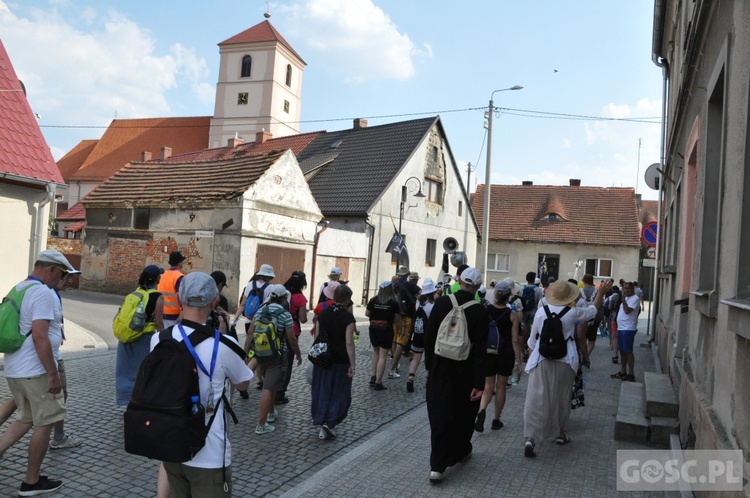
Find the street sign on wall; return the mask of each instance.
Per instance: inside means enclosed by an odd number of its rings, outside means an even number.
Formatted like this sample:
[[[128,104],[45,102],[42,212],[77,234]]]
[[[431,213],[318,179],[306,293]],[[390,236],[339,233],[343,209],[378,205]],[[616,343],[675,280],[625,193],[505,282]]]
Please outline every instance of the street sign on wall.
[[[658,229],[658,225],[656,221],[651,221],[643,226],[641,235],[643,243],[652,247],[656,245],[657,239]]]
[[[655,259],[656,255],[656,248],[654,247],[648,247],[646,253],[647,258],[651,259]]]

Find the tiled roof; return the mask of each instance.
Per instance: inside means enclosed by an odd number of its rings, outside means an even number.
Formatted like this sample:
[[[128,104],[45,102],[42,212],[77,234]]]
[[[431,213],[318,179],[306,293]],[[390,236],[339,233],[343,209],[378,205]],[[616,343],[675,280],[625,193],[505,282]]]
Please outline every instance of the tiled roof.
[[[283,45],[291,52],[304,64],[306,64],[301,57],[268,20],[266,20],[218,44],[219,46],[231,44],[252,43],[256,42],[273,41],[279,42]]]
[[[658,201],[642,201],[641,203],[640,222],[643,224],[653,221],[657,221],[658,207]]]
[[[63,179],[40,129],[24,93],[23,88],[16,74],[4,45],[0,39],[0,177],[5,173],[11,175],[14,180],[26,183],[28,178],[30,183],[63,183]]]
[[[365,215],[371,208],[414,152],[416,148],[439,118],[431,117],[420,119],[358,129],[350,129],[334,132],[321,133],[298,156],[312,192],[324,216],[347,215]],[[310,168],[324,164],[313,176],[308,175]]]
[[[154,158],[160,157],[162,147],[170,147],[173,155],[204,149],[209,140],[210,116],[202,117],[178,117],[113,120],[79,169],[69,177],[68,181],[83,181],[100,182],[108,178],[129,162],[140,161],[142,152],[151,152]]]
[[[85,220],[86,216],[85,209],[84,205],[80,201],[67,210],[59,214],[56,219],[61,221],[78,220]]]
[[[635,194],[633,188],[604,188],[598,187],[533,185],[527,186],[492,185],[490,204],[490,239],[542,242],[632,246],[640,246],[640,235]],[[472,197],[472,208],[480,225],[483,221],[485,185],[478,185],[476,193]],[[563,218],[557,220],[543,219],[550,214],[556,214]],[[613,212],[618,216],[613,219]]]
[[[253,185],[270,166],[277,161],[284,151],[278,151],[265,155],[245,156],[234,159],[199,162],[167,162],[155,161],[130,163],[87,195],[82,201],[88,208],[98,205],[161,206],[182,203],[200,204],[207,201],[229,199],[240,195]]]
[[[81,230],[85,227],[86,223],[85,221],[79,221],[81,222],[72,223],[64,228],[65,233],[66,232],[77,232]]]
[[[252,155],[263,155],[273,151],[291,149],[294,154],[297,155],[314,140],[317,135],[324,132],[317,131],[308,133],[294,135],[268,140],[261,145],[254,141],[239,145],[233,149],[228,146],[191,152],[170,157],[166,162],[180,162],[213,161],[223,159],[228,159]]]
[[[91,153],[98,142],[98,140],[83,140],[61,158],[58,160],[57,164],[64,180],[67,182],[74,173],[79,170]]]

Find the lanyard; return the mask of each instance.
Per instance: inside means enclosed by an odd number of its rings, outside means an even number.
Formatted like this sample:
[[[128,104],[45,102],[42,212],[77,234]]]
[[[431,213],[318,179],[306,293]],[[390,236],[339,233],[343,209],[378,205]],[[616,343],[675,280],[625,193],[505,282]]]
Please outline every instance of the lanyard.
[[[197,354],[193,346],[185,332],[181,323],[178,323],[178,328],[189,351],[194,358],[198,366],[209,378],[211,380],[215,368],[218,350],[220,339],[218,330],[214,330],[215,335],[214,338],[214,344],[210,367],[210,372],[207,371]]]

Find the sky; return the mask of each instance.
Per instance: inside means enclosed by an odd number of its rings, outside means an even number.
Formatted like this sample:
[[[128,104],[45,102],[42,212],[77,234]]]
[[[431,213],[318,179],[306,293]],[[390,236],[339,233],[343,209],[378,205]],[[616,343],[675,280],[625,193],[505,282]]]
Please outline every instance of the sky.
[[[584,186],[632,187],[646,199],[657,199],[657,192],[647,187],[643,179],[647,166],[659,162],[662,72],[651,60],[653,0],[539,0],[535,1],[477,0],[462,3],[443,0],[194,0],[152,0],[148,3],[120,0],[0,0],[0,36],[18,75],[26,86],[29,102],[56,160],[82,140],[99,138],[112,119],[213,115],[219,60],[218,43],[264,20],[263,14],[270,11],[270,21],[307,63],[303,76],[301,132],[351,128],[353,118],[366,118],[371,126],[440,114],[453,155],[465,179],[471,168],[471,190],[485,182],[487,137],[485,115],[493,92],[519,85],[523,90],[494,92],[491,183],[567,185],[571,178],[581,179]]]

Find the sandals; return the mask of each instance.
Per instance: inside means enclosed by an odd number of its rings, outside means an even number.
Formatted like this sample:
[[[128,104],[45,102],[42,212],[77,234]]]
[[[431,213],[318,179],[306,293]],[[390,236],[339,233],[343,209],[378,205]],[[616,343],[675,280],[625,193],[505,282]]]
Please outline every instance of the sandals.
[[[570,437],[566,434],[562,435],[564,436],[558,436],[555,441],[557,445],[564,445],[570,443],[571,441]]]
[[[627,375],[624,380],[624,381],[629,382],[635,382],[635,380],[636,380],[634,375]]]
[[[619,360],[618,356],[613,356],[612,359],[612,363],[614,364],[618,364]]]
[[[624,380],[627,378],[627,374],[622,372],[618,372],[616,373],[611,375],[610,377],[613,379]]]

